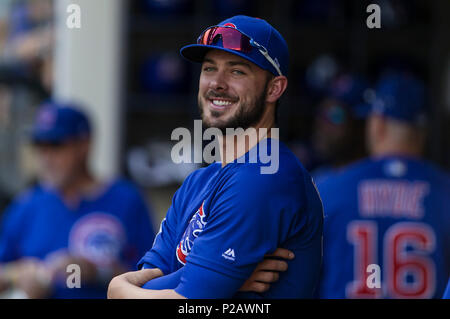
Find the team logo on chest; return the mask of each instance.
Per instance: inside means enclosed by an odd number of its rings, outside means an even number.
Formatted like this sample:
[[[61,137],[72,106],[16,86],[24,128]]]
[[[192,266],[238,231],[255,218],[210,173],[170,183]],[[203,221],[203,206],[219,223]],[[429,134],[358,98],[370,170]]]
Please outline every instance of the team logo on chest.
[[[101,212],[93,212],[82,217],[73,225],[69,235],[68,246],[69,251],[74,255],[83,257],[100,266],[108,266],[114,263],[120,256],[126,241],[126,236],[124,228],[121,222],[117,218],[110,214]]]
[[[177,244],[176,255],[178,260],[181,264],[185,265],[186,261],[186,258],[189,254],[193,246],[195,240],[200,234],[204,229],[206,225],[206,216],[203,209],[203,203],[193,216],[190,221],[178,245]]]

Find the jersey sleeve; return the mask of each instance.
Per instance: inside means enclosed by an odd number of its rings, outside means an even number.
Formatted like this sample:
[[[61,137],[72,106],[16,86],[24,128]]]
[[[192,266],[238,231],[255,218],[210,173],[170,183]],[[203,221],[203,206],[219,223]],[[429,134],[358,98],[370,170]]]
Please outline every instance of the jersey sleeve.
[[[184,200],[192,191],[192,184],[195,183],[196,178],[195,177],[199,170],[197,170],[187,177],[179,189],[174,194],[171,205],[165,217],[160,224],[160,226],[153,242],[152,247],[140,260],[137,265],[138,269],[147,268],[159,268],[165,276],[174,271],[172,262],[176,251],[176,246],[178,221],[182,214],[182,209]]]
[[[445,291],[445,292],[443,296],[443,299],[450,299],[450,277]]]
[[[265,254],[273,252],[277,247],[277,243],[283,242],[282,219],[287,223],[293,219],[287,215],[298,208],[289,206],[294,205],[291,200],[292,196],[282,193],[286,188],[280,185],[279,179],[267,175],[243,173],[235,175],[226,186],[215,195],[209,205],[205,205],[206,213],[208,217],[206,227],[196,239],[191,252],[186,259],[187,262],[179,284],[175,291],[188,298],[231,298],[251,274],[258,262],[262,260]]]
[[[9,262],[21,258],[20,245],[21,235],[26,231],[25,224],[27,219],[25,215],[26,215],[28,204],[28,196],[24,196],[14,201],[5,211],[2,217],[0,228],[0,262]]]
[[[149,281],[142,286],[142,288],[147,289],[157,290],[170,289],[174,289],[179,285],[182,273],[184,269],[184,266],[176,271],[164,276],[158,277]],[[146,267],[145,264],[144,267]]]

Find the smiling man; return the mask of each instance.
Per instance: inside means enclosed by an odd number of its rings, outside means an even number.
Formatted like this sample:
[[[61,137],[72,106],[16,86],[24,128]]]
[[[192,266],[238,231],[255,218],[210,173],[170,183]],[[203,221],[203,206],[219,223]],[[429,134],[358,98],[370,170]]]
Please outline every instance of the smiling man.
[[[201,116],[205,125],[219,129],[224,134],[219,138],[221,162],[214,163],[191,174],[176,193],[151,250],[139,262],[139,271],[127,273],[116,277],[111,281],[108,292],[109,298],[312,298],[318,279],[321,265],[323,212],[320,198],[310,176],[287,147],[270,134],[276,123],[275,117],[277,102],[287,88],[288,49],[285,41],[279,32],[264,20],[245,16],[235,16],[205,30],[194,44],[183,47],[180,54],[189,60],[202,64],[199,86],[198,99]],[[255,149],[264,149],[266,154],[278,152],[279,169],[270,175],[261,173],[261,152],[251,152]],[[268,263],[267,257],[277,251],[278,246],[294,253],[295,258],[288,260],[289,268],[279,269]],[[249,280],[254,283],[270,282],[270,289],[244,289]],[[231,130],[238,133],[237,128],[252,132],[248,134],[227,134]],[[267,280],[266,274],[273,276]]]
[[[225,128],[240,128],[247,129],[258,122],[263,127],[271,127],[275,123],[268,123],[275,120],[270,108],[265,108],[267,92],[269,81],[273,79],[273,75],[238,56],[223,51],[213,50],[206,53],[203,63],[199,87],[199,109],[203,120],[207,126],[219,128],[225,133]],[[280,77],[273,85],[274,94],[279,95],[286,89],[287,81],[285,77]],[[260,123],[264,116],[264,123]],[[272,100],[276,99],[276,96],[270,99]],[[225,72],[218,71],[223,69]]]

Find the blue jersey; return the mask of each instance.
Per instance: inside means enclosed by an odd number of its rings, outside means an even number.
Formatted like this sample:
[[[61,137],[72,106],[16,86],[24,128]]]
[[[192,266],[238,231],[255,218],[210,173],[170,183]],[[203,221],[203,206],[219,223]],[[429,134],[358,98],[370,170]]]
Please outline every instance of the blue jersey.
[[[53,253],[62,249],[67,249],[72,255],[85,257],[100,268],[106,268],[117,262],[131,270],[139,259],[150,247],[155,234],[151,222],[147,206],[136,188],[130,183],[124,180],[117,180],[111,184],[101,193],[92,198],[84,198],[76,209],[69,209],[62,200],[57,192],[38,186],[22,195],[8,208],[3,219],[0,231],[0,262],[9,262],[25,257],[36,257],[44,261]],[[66,277],[60,282],[55,283],[53,298],[106,298],[106,287],[102,285],[83,286],[83,280],[80,288],[74,288],[70,289],[66,287]]]
[[[321,298],[440,298],[443,294],[450,269],[450,208],[449,204],[450,192],[450,181],[447,175],[425,162],[411,158],[390,156],[382,158],[364,160],[332,174],[317,184],[323,202],[325,214],[324,225],[324,261],[319,294]]]
[[[311,172],[311,175],[315,183],[318,184],[322,182],[324,180],[328,178],[333,175],[334,175],[334,173],[342,169],[341,167],[337,168],[330,166],[322,166],[318,168]]]
[[[450,299],[450,280],[449,278],[445,292],[443,296],[443,299]]]
[[[161,225],[160,231],[151,250],[143,257],[138,266],[161,269],[165,276],[150,281],[144,288],[155,289],[173,288],[178,293],[188,298],[288,298],[311,297],[318,281],[321,261],[323,210],[320,199],[310,176],[286,146],[280,142],[279,149],[279,168],[275,174],[262,174],[260,169],[264,164],[258,159],[255,163],[250,160],[249,152],[243,157],[248,157],[243,164],[237,160],[222,167],[221,163],[215,163],[192,173],[174,195],[171,207]],[[270,290],[262,294],[237,292],[266,254],[274,252],[277,247],[282,247],[292,250],[295,254],[295,259],[289,262],[288,270],[280,274],[280,280],[273,284]],[[269,147],[269,154],[274,149]]]

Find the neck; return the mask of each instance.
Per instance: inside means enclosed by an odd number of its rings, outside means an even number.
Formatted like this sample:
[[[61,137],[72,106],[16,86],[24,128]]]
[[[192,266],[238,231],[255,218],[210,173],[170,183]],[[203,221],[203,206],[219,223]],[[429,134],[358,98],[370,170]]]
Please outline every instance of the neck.
[[[79,203],[81,199],[84,195],[91,194],[99,187],[100,183],[89,173],[87,169],[83,169],[81,173],[73,175],[75,176],[59,190],[63,200],[68,206],[72,207],[76,207]]]
[[[376,147],[371,151],[372,156],[378,157],[390,155],[397,155],[411,157],[421,157],[422,153],[419,147],[414,146],[416,145],[398,144],[383,144]]]
[[[234,134],[224,135],[219,139],[220,151],[220,155],[222,163],[222,167],[247,153],[251,149],[257,145],[260,141],[266,138],[277,138],[277,134],[272,135],[272,129],[275,126],[274,117],[263,116],[260,122],[256,125],[249,128],[244,131],[243,129],[235,129]]]

